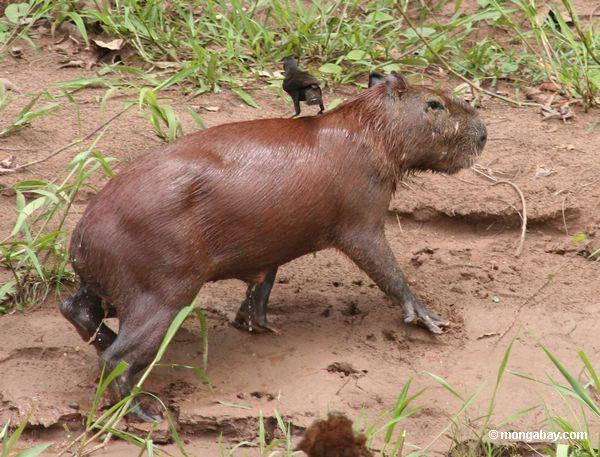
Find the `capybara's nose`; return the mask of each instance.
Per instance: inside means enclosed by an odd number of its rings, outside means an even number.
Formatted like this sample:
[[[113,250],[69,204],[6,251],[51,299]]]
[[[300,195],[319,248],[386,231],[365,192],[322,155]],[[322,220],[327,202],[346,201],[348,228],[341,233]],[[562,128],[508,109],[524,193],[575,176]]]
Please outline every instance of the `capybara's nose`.
[[[482,148],[485,146],[487,139],[487,132],[485,131],[481,133],[479,137],[479,142]]]
[[[475,139],[480,150],[484,149],[487,139],[487,130],[485,124],[481,120],[477,120],[474,126],[475,134]]]

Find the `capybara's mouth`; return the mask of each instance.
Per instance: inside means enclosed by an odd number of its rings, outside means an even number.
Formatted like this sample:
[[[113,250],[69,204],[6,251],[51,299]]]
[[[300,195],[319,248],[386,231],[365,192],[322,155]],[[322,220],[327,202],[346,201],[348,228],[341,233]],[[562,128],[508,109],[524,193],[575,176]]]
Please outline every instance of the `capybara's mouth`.
[[[444,173],[449,174],[455,174],[464,169],[469,168],[475,164],[478,158],[481,154],[484,148],[476,147],[469,152],[465,151],[451,163],[449,167],[443,170],[438,170]]]

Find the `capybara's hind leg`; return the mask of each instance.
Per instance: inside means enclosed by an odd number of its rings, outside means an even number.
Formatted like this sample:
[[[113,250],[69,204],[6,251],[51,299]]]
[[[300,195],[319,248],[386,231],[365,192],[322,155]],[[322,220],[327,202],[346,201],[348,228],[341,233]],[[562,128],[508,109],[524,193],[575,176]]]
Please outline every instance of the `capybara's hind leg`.
[[[270,332],[277,333],[276,329],[270,325],[267,319],[267,308],[269,297],[276,277],[277,267],[267,273],[263,281],[258,283],[250,283],[247,289],[246,298],[239,308],[233,323],[238,328],[252,332]]]
[[[413,293],[410,289],[407,281],[397,262],[382,230],[372,234],[367,231],[349,236],[340,242],[339,248],[355,262],[378,286],[384,292],[395,301],[400,303],[405,312],[405,322],[425,326],[431,333],[443,333],[443,328],[449,325],[448,321],[429,311]]]
[[[122,360],[128,364],[128,368],[117,378],[111,384],[110,389],[115,401],[119,401],[130,393],[133,386],[133,378],[136,373],[144,368],[152,361],[172,321],[178,310],[166,304],[163,304],[153,296],[143,295],[134,302],[128,304],[123,313],[119,316],[120,322],[119,332],[115,341],[101,356],[101,363],[105,368],[105,374],[110,373]],[[142,420],[149,422],[162,419],[160,414],[146,410],[136,401],[133,407],[132,413]]]
[[[74,326],[84,341],[90,343],[101,353],[115,341],[116,334],[102,322],[106,316],[100,298],[88,291],[86,287],[82,286],[73,297],[62,302],[59,306],[61,312]]]

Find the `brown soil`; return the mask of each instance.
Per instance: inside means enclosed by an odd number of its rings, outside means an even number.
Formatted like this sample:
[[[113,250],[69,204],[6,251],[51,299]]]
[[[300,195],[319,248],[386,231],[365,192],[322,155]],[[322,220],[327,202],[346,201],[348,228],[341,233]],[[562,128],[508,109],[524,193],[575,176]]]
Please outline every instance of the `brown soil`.
[[[403,384],[414,376],[413,389],[430,388],[417,402],[427,407],[406,421],[408,442],[426,445],[446,424],[461,403],[423,372],[432,372],[444,377],[462,393],[471,394],[485,381],[486,387],[466,418],[478,418],[485,410],[500,361],[512,337],[517,337],[508,368],[541,377],[553,369],[537,343],[542,342],[574,371],[577,350],[585,350],[595,366],[600,366],[597,321],[600,310],[600,264],[579,256],[571,236],[585,231],[589,237],[600,236],[600,129],[589,130],[599,113],[578,113],[572,122],[543,121],[535,109],[521,109],[487,100],[481,112],[489,128],[489,142],[479,164],[492,170],[497,178],[515,182],[526,197],[529,222],[522,256],[513,255],[520,237],[520,199],[509,186],[494,186],[470,169],[455,176],[419,175],[401,187],[390,207],[387,236],[416,293],[440,314],[453,320],[449,333],[436,337],[402,323],[402,314],[367,277],[342,255],[331,250],[304,257],[282,267],[271,300],[271,318],[280,335],[250,335],[228,325],[244,294],[245,284],[229,280],[204,287],[199,299],[209,318],[209,376],[215,388],[213,397],[187,369],[162,367],[156,370],[146,386],[168,402],[193,453],[218,456],[217,435],[222,432],[230,443],[256,438],[258,410],[270,418],[277,409],[300,430],[331,409],[346,412],[353,420],[363,414],[368,423],[394,404]],[[54,451],[67,441],[62,424],[76,429],[91,403],[98,374],[97,357],[56,309],[57,297],[42,306],[0,317],[0,422],[22,420],[30,411],[33,428],[24,443],[55,441]],[[33,125],[0,140],[0,160],[13,154],[5,148],[26,148],[16,154],[19,164],[38,158],[90,131],[122,108],[125,96],[111,98],[103,115],[99,108],[100,88],[74,93],[77,105],[66,103],[55,114],[35,121]],[[52,86],[52,82],[93,75],[80,69],[57,69],[58,59],[52,51],[35,54],[28,49],[23,59],[0,62],[0,77],[9,79],[23,91],[7,111],[7,120],[26,102],[26,94]],[[292,107],[269,92],[251,91],[263,109],[252,109],[230,94],[204,95],[189,102],[209,126],[238,120],[289,115]],[[97,148],[106,155],[120,159],[117,168],[160,144],[146,118],[133,108],[110,126]],[[0,178],[0,235],[8,235],[15,219],[13,184],[27,179],[58,180],[75,152],[75,148],[25,172]],[[506,374],[492,423],[498,423],[522,408],[539,404],[541,396],[562,412],[566,407],[543,386]],[[165,359],[170,363],[202,366],[199,326],[191,318],[173,342]],[[518,430],[539,430],[545,413],[540,408],[519,419]],[[168,93],[181,116],[187,133],[196,128],[176,90]],[[326,370],[334,362],[348,363],[365,375],[354,377]],[[72,227],[94,192],[82,192],[67,224]],[[132,455],[132,449],[123,443],[113,443],[103,455]],[[326,94],[327,99],[351,96],[354,89],[340,89]],[[251,406],[249,410],[222,405],[215,400]],[[0,284],[9,279],[8,272],[0,269]],[[554,172],[547,176],[535,177],[541,169]],[[448,449],[448,442],[442,440],[435,449]],[[106,179],[95,178],[94,184],[99,188]],[[206,111],[207,106],[219,106],[218,111]]]

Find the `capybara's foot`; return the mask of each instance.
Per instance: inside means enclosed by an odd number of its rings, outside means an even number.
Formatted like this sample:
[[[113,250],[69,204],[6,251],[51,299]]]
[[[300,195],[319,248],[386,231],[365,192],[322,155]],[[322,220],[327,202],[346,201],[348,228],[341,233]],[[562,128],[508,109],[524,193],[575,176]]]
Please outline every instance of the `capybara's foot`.
[[[265,319],[250,319],[248,315],[240,310],[237,314],[232,324],[236,328],[252,333],[270,333],[279,334],[279,331],[274,327]]]
[[[133,419],[139,421],[150,423],[156,422],[160,422],[164,419],[160,412],[152,410],[152,409],[142,404],[136,399],[128,414],[128,419]]]
[[[432,333],[437,334],[441,334],[445,332],[450,323],[448,320],[444,319],[427,309],[420,302],[414,303],[414,310],[409,311],[403,322],[416,325],[420,325],[424,327]]]

